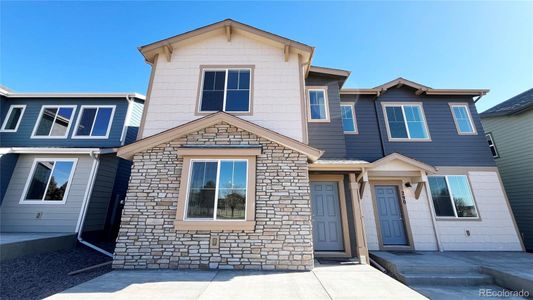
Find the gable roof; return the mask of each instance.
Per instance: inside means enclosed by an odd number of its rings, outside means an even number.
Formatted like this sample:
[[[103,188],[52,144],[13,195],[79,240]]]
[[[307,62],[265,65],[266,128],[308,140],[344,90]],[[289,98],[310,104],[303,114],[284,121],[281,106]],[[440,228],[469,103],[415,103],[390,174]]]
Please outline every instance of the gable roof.
[[[180,34],[158,41],[142,46],[138,48],[148,62],[153,62],[154,56],[162,48],[166,48],[172,50],[172,44],[218,30],[226,33],[230,38],[233,31],[241,32],[254,35],[258,37],[270,40],[280,44],[284,47],[288,47],[307,54],[309,63],[308,68],[314,51],[314,47],[302,43],[294,40],[283,37],[231,19],[227,19],[208,25]]]
[[[377,86],[373,88],[355,89],[342,89],[340,94],[370,95],[374,95],[378,96],[380,95],[389,89],[395,87],[407,86],[416,89],[415,95],[419,95],[423,94],[430,95],[455,95],[478,96],[482,96],[488,93],[490,91],[487,89],[435,89],[407,79],[400,77]]]
[[[371,168],[374,168],[388,163],[394,160],[398,160],[418,168],[428,172],[434,173],[437,171],[436,168],[430,165],[411,158],[398,153],[393,153],[371,163]]]
[[[260,126],[250,122],[224,112],[217,112],[181,125],[149,137],[137,141],[131,144],[119,148],[117,155],[125,159],[131,159],[134,154],[173,140],[180,137],[200,130],[207,127],[223,122],[239,128],[282,145],[289,148],[306,155],[310,161],[316,161],[324,152],[303,143]]]
[[[512,115],[521,113],[533,108],[533,88],[532,88],[501,103],[487,110],[480,114],[481,117],[490,117],[497,116]]]

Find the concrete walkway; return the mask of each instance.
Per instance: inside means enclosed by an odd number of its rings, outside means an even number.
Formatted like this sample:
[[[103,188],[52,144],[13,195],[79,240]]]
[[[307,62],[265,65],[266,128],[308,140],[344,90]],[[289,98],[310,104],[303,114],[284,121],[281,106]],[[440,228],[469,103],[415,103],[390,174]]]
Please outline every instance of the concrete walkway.
[[[190,271],[174,270],[134,271],[114,271],[58,294],[52,296],[46,299],[67,299],[71,300],[84,299],[96,300],[101,299],[123,299],[127,300],[142,299],[295,299],[427,299],[408,287],[375,269],[367,265],[319,265],[311,272],[232,271]]]

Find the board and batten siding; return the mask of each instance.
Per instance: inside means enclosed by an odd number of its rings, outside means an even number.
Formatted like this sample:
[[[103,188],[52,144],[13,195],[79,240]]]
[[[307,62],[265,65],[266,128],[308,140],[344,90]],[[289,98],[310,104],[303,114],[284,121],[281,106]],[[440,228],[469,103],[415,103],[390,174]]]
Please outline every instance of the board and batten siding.
[[[467,172],[471,187],[476,203],[478,212],[481,218],[477,220],[441,220],[437,218],[436,225],[439,238],[444,251],[521,251],[521,244],[513,223],[511,213],[508,208],[503,191],[496,171],[473,171]],[[433,251],[438,249],[435,234],[431,220],[431,214],[426,191],[422,192],[419,199],[415,198],[414,193],[416,185],[410,188],[404,188],[407,212],[413,237],[414,249],[418,251]],[[371,187],[367,186],[362,198],[362,208],[364,216],[364,224],[369,250],[379,250],[379,242],[373,203]],[[469,230],[470,236],[466,235]]]
[[[142,138],[153,135],[168,129],[173,128],[201,117],[195,113],[200,87],[200,65],[254,65],[252,82],[253,88],[253,112],[251,116],[239,115],[239,117],[297,140],[303,141],[300,73],[297,53],[291,53],[287,62],[283,56],[283,49],[234,32],[229,43],[223,33],[210,36],[204,39],[196,39],[175,48],[169,63],[163,55],[159,57],[156,63],[149,103],[145,108],[146,113]]]
[[[88,155],[37,155],[21,154],[18,159],[17,164],[6,192],[0,211],[0,232],[67,232],[72,233],[76,231],[77,224],[93,164],[93,159]],[[77,163],[65,204],[19,204],[27,180],[31,176],[30,172],[35,158],[78,158]],[[41,218],[37,218],[38,213],[42,214]]]
[[[520,231],[523,236],[525,247],[530,250],[533,249],[533,140],[533,110],[511,116],[489,117],[483,118],[482,120],[485,131],[491,133],[499,155],[495,160],[498,167],[512,208]]]

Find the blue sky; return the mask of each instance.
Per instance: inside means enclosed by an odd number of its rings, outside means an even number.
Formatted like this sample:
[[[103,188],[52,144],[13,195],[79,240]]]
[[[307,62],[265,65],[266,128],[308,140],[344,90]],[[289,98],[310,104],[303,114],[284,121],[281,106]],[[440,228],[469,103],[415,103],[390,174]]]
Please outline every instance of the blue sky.
[[[49,91],[69,91],[102,92],[132,91],[145,93],[149,75],[149,66],[145,64],[136,47],[227,18],[232,19],[317,47],[312,64],[350,70],[352,74],[345,87],[372,87],[401,76],[435,88],[488,88],[492,91],[479,102],[477,110],[482,111],[523,91],[533,87],[533,2],[268,2],[11,2],[1,1],[0,6],[0,83],[20,92]]]

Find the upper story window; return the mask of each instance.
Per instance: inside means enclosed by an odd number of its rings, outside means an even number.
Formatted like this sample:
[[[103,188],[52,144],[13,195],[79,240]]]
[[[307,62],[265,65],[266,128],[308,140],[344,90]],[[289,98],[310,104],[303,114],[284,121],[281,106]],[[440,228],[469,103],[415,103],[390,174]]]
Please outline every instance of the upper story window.
[[[28,179],[23,196],[20,203],[63,203],[65,202],[72,179],[73,172],[77,161],[76,159],[36,159],[33,165],[31,175]]]
[[[308,121],[313,122],[330,122],[327,93],[327,87],[312,87],[307,89],[308,93],[308,110],[309,112]]]
[[[68,134],[72,121],[76,107],[70,105],[68,106],[43,106],[40,113],[39,119],[38,119],[31,138],[66,138]]]
[[[84,105],[81,108],[75,128],[73,138],[108,138],[114,114],[115,106],[101,106]]]
[[[250,112],[251,102],[251,96],[252,68],[227,68],[223,69],[217,68],[215,69],[203,69],[202,74],[202,81],[200,105],[199,112],[214,112],[219,111],[243,113]]]
[[[15,132],[18,130],[18,126],[19,126],[26,107],[26,105],[11,105],[7,113],[4,121],[2,125],[1,130],[3,132]]]
[[[247,160],[192,160],[188,191],[186,215],[186,219],[233,220],[246,220],[247,170],[248,164]]]
[[[473,123],[468,104],[454,104],[450,103],[450,107],[454,120],[458,134],[462,135],[477,134],[476,129]]]
[[[390,141],[429,141],[430,139],[427,125],[422,106],[420,103],[382,103],[385,111],[385,119],[387,127],[388,136]]]
[[[486,136],[490,151],[491,151],[493,157],[495,158],[499,158],[499,154],[493,139],[492,133],[486,133]]]
[[[353,104],[343,103],[341,103],[341,116],[344,133],[350,134],[354,134],[358,133],[357,123],[356,120],[354,106]]]
[[[478,214],[467,176],[463,175],[450,175],[446,176],[428,176],[428,179],[435,211],[437,217],[460,218],[477,218]]]

